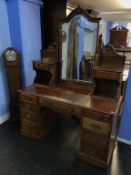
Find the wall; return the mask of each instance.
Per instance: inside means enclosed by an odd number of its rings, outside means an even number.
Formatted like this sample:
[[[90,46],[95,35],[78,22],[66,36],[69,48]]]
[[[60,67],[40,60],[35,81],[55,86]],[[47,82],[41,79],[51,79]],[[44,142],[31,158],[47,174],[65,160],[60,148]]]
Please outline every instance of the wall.
[[[14,47],[19,51],[21,58],[21,73],[23,82],[23,86],[25,86],[33,83],[33,78],[34,80],[35,73],[32,68],[32,60],[35,59],[39,59],[40,57],[41,41],[41,33],[40,14],[40,10],[41,0],[0,0],[0,14],[1,18],[0,23],[1,28],[0,29],[0,57],[1,55],[0,62],[0,124],[9,118],[9,114],[8,105],[9,101],[8,88],[6,74],[2,58],[2,53],[5,48],[10,47]]]
[[[26,86],[32,84],[34,79],[35,73],[32,68],[32,60],[34,59],[38,59],[40,58],[41,40],[41,33],[40,14],[40,10],[41,0],[8,0],[7,2],[8,12],[8,16],[9,20],[11,37],[12,47],[16,48],[19,52],[21,57],[21,70],[22,82],[23,86]]]
[[[32,60],[36,60],[40,58],[41,42],[41,33],[40,14],[40,0],[20,0],[18,1],[19,13],[20,20],[21,38],[22,47],[23,61],[23,69],[25,80],[24,85],[27,85],[25,86],[32,84],[34,79],[35,73],[32,68]]]
[[[0,0],[0,124],[9,118],[8,107],[9,98],[8,97],[8,89],[6,75],[6,71],[4,66],[2,54],[5,48],[9,47],[11,46],[11,42],[9,29],[9,25],[7,11],[6,1],[4,0]]]
[[[11,39],[11,46],[17,49],[18,52],[20,56],[21,68],[20,70],[21,74],[21,80],[22,84],[24,84],[24,80],[25,80],[24,76],[24,72],[23,69],[24,71],[23,60],[23,56],[22,52],[23,54],[22,46],[21,35],[20,20],[19,13],[18,0],[7,0],[7,4],[8,14],[9,24]]]

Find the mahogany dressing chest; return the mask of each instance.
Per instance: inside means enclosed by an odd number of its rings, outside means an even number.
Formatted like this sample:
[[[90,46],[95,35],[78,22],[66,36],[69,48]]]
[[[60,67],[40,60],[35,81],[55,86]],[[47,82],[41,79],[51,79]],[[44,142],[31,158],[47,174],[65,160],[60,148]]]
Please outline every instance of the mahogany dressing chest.
[[[109,164],[114,149],[118,126],[119,113],[122,105],[121,86],[122,76],[125,57],[117,55],[112,47],[108,46],[101,48],[101,40],[98,40],[98,31],[100,18],[91,17],[86,11],[80,8],[77,8],[68,15],[65,19],[60,21],[59,28],[59,38],[58,47],[56,51],[49,49],[42,51],[42,57],[40,61],[33,61],[33,68],[36,72],[36,76],[34,82],[34,84],[19,91],[21,122],[21,133],[26,136],[34,139],[38,139],[46,135],[53,127],[57,121],[57,112],[65,113],[70,116],[76,116],[80,121],[81,130],[80,137],[80,146],[79,157],[84,160],[97,166],[105,168]],[[93,70],[92,69],[93,80],[88,77],[84,80],[80,80],[80,62],[84,54],[89,55],[84,59],[94,59]],[[78,42],[83,42],[84,44],[82,54],[81,54]],[[80,34],[83,38],[79,39]],[[90,82],[85,80],[90,79]],[[82,77],[88,76],[87,74]],[[82,31],[80,29],[82,25]]]

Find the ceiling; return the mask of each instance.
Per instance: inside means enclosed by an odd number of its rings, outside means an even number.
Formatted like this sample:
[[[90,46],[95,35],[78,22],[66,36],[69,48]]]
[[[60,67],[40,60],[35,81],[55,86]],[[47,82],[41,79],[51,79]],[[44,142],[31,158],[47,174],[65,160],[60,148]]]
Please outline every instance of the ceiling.
[[[81,6],[85,8],[85,7],[93,9],[99,12],[101,17],[106,20],[121,21],[131,21],[131,0],[76,0],[80,5]]]

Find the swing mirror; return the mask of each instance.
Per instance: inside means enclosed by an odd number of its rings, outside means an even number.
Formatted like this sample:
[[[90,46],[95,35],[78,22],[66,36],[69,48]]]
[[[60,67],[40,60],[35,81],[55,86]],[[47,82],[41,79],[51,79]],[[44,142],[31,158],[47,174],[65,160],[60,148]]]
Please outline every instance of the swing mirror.
[[[93,80],[93,63],[95,58],[96,52],[98,33],[98,26],[100,19],[101,18],[94,18],[90,16],[89,15],[86,11],[80,8],[77,8],[65,19],[61,21],[59,35],[60,33],[59,40],[59,48],[60,56],[59,54],[60,62],[61,66],[60,77],[62,80],[77,81],[81,81],[92,82]]]

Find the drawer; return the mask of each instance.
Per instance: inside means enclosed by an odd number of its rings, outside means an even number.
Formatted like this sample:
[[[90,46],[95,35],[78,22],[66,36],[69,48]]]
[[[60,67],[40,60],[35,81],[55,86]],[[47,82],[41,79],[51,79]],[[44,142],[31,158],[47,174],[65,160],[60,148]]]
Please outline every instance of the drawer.
[[[86,117],[83,117],[82,120],[82,128],[86,128],[92,131],[93,131],[105,134],[110,134],[111,130],[111,126],[110,125],[103,122],[94,120]]]
[[[107,148],[107,147],[109,143],[110,137],[104,134],[99,133],[91,131],[91,130],[86,129],[82,129],[81,131],[81,135],[80,139],[81,137],[81,142],[87,143],[95,146],[96,145],[101,148]]]
[[[30,122],[26,120],[22,119],[21,122],[21,129],[29,132],[33,134],[39,134],[40,133],[40,129],[38,125],[36,123]]]
[[[91,118],[91,119],[99,121],[110,124],[112,123],[112,117],[111,117],[108,115],[93,111],[92,111],[88,109],[82,109],[82,116],[84,117]]]
[[[20,115],[21,113],[21,119],[23,119],[34,122],[38,122],[38,115],[34,113],[29,112],[22,110],[21,111]]]
[[[25,94],[20,94],[20,99],[21,101],[25,101],[35,103],[37,103],[38,99],[37,101],[37,97]]]
[[[31,112],[35,112],[33,113],[38,112],[38,105],[36,104],[24,101],[22,101],[21,100],[20,105],[21,110],[25,110]]]
[[[45,64],[37,62],[33,62],[33,68],[36,69],[48,71],[50,70],[50,65],[49,64]]]
[[[118,80],[119,81],[121,77],[120,75],[122,74],[115,72],[110,72],[99,70],[94,70],[94,76],[95,78],[99,78],[111,80]]]
[[[91,145],[92,144],[88,144],[85,142],[81,142],[81,146],[80,150],[82,153],[87,155],[93,158],[98,159],[104,161],[108,160],[107,159],[107,149],[103,149],[99,148],[96,147]]]
[[[45,107],[50,109],[56,112],[64,113],[66,114],[70,114],[78,116],[80,116],[81,112],[81,108],[75,107],[71,105],[56,101],[52,100],[44,99],[45,98],[40,98],[39,102],[41,107]]]

